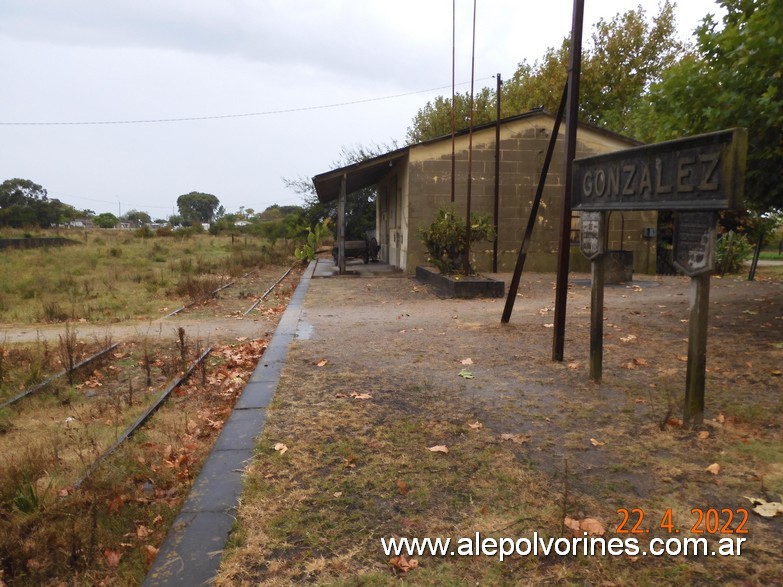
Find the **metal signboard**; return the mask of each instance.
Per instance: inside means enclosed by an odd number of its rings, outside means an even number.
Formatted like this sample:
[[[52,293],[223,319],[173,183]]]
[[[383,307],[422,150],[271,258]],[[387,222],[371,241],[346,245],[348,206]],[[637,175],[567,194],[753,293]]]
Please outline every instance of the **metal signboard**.
[[[717,213],[713,211],[688,211],[675,213],[674,224],[674,251],[673,264],[687,276],[692,277],[705,272],[713,272],[715,265],[715,256],[717,233]]]
[[[581,213],[580,245],[581,251],[588,259],[593,260],[604,252],[604,229],[605,213],[598,211],[590,211]]]
[[[731,129],[574,160],[573,172],[572,205],[574,210],[713,210],[738,208],[742,200],[745,163],[747,147],[747,133],[745,129]]]

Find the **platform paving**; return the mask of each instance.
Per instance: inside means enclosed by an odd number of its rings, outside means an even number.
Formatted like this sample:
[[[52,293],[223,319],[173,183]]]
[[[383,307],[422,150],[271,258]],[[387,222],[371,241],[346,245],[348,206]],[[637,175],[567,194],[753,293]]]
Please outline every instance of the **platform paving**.
[[[257,438],[263,430],[267,408],[271,402],[291,343],[295,339],[304,298],[317,265],[314,261],[304,273],[262,357],[240,396],[215,445],[196,480],[180,513],[175,520],[143,584],[147,587],[182,585],[193,587],[209,584],[216,575],[223,549],[234,522],[237,502],[242,490],[243,471],[251,458]]]

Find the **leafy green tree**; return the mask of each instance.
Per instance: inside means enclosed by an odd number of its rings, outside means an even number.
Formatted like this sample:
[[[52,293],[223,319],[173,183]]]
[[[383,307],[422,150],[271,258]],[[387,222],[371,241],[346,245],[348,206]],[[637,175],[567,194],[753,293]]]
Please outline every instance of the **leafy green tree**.
[[[667,71],[661,82],[652,88],[646,107],[639,114],[639,125],[645,132],[641,138],[648,140],[662,140],[734,127],[748,128],[748,154],[745,195],[749,207],[759,212],[783,209],[783,182],[779,179],[783,166],[783,16],[783,0],[722,0],[718,3],[726,10],[722,29],[710,15],[696,31],[696,45],[694,53]]]
[[[408,144],[418,143],[428,139],[451,134],[452,124],[451,99],[439,95],[433,102],[429,102],[415,115],[412,126],[408,128],[406,139]],[[496,118],[495,92],[483,87],[474,97],[474,126],[492,121]],[[456,92],[454,101],[455,105],[455,127],[458,130],[466,128],[470,125],[470,95],[467,91],[464,95]]]
[[[119,223],[119,219],[111,213],[102,213],[93,217],[92,221],[94,225],[100,228],[111,228],[115,227]]]
[[[64,223],[75,218],[78,213],[76,209],[55,199],[49,199],[45,189],[30,180],[15,178],[3,182],[0,186],[0,225],[16,227],[37,226],[42,228]]]
[[[281,210],[279,205],[275,204],[268,207],[262,212],[259,215],[260,220],[265,221],[272,221],[279,220],[283,218],[283,214]]]
[[[16,205],[27,206],[34,202],[44,202],[48,201],[47,191],[41,186],[29,180],[25,179],[16,178],[4,181],[0,186],[0,208],[5,208]]]
[[[179,196],[177,200],[177,204],[180,215],[188,222],[207,223],[211,222],[216,216],[221,216],[220,211],[222,207],[218,198],[211,194],[196,192],[191,192],[187,194]]]
[[[582,52],[582,72],[580,92],[580,119],[621,133],[635,134],[632,114],[653,83],[660,79],[664,71],[685,54],[682,44],[677,40],[673,4],[666,0],[651,21],[642,7],[616,16],[609,21],[602,19],[595,24],[591,38]],[[566,38],[557,48],[549,48],[541,59],[532,64],[522,61],[512,77],[504,82],[501,92],[501,117],[508,117],[541,106],[551,111],[557,110],[567,76],[570,40]],[[451,98],[440,97],[426,105],[416,114],[406,138],[411,143],[449,134],[451,130]],[[495,90],[485,89],[476,94],[474,124],[492,121],[496,115]],[[467,128],[468,95],[457,95],[455,101],[457,130]]]
[[[147,224],[151,223],[151,218],[149,214],[145,212],[135,210],[131,210],[123,216],[126,222],[128,222],[132,226],[136,227]]]

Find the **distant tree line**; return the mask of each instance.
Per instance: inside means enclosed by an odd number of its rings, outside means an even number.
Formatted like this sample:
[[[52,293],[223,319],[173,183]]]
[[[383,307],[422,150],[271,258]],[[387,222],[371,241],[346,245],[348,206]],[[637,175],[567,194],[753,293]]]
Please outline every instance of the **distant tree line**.
[[[49,199],[46,189],[30,180],[16,178],[3,181],[0,185],[0,226],[17,228],[34,227],[49,227],[55,225],[67,223],[75,219],[93,213],[89,211],[79,210],[56,199]]]

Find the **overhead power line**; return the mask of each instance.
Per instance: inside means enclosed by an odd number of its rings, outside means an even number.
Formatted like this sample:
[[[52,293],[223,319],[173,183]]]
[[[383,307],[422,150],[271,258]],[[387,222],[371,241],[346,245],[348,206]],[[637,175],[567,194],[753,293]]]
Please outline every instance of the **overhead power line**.
[[[450,85],[386,96],[329,104],[246,113],[218,115],[189,117],[161,118],[149,119],[127,120],[93,121],[58,121],[36,122],[0,122],[0,126],[76,126],[99,125],[122,125],[168,123],[243,118],[293,113],[334,108],[367,103],[390,100],[409,96],[437,91],[450,88]],[[494,79],[494,75],[478,80],[479,81]],[[465,85],[471,82],[464,82],[457,85]]]

